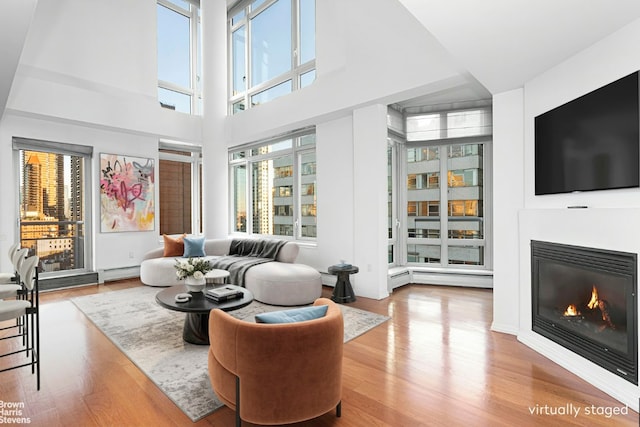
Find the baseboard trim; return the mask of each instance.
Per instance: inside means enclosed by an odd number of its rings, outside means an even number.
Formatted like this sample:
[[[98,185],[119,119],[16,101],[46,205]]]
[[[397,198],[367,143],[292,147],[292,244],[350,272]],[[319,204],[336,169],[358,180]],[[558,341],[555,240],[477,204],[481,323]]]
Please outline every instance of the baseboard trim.
[[[117,268],[107,269],[102,269],[98,270],[98,274],[99,282],[97,282],[101,284],[106,282],[119,280],[132,278],[140,276],[140,265],[136,266],[122,267]]]
[[[38,284],[41,291],[55,290],[60,289],[97,284],[98,284],[98,272],[84,272],[86,273],[81,273],[64,276],[45,278],[39,278]]]

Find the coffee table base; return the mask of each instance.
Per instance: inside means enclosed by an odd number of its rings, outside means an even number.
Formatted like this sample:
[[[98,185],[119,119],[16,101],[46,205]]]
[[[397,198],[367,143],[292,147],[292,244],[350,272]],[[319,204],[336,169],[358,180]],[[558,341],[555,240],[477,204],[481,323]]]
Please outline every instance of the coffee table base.
[[[187,313],[185,319],[183,329],[183,340],[192,344],[201,345],[209,345],[208,325],[209,321],[209,313],[199,314],[201,313]]]
[[[176,295],[188,292],[185,285],[178,285],[164,289],[156,294],[156,300],[159,305],[170,310],[186,313],[183,328],[183,341],[198,345],[209,345],[208,329],[209,317],[211,309],[220,309],[224,311],[232,311],[249,305],[253,300],[253,294],[248,290],[244,288],[235,286],[243,295],[238,298],[218,303],[205,297],[204,292],[189,292],[191,297],[188,301],[182,302],[176,301]]]

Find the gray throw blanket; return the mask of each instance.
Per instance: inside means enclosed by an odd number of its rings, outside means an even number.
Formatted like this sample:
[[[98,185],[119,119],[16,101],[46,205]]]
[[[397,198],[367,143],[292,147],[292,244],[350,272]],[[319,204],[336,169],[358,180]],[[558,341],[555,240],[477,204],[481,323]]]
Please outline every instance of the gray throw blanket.
[[[230,274],[229,281],[232,284],[244,287],[244,277],[247,270],[256,265],[274,261],[277,256],[279,251],[286,242],[282,240],[264,239],[233,239],[230,246],[230,251],[228,256],[223,256],[211,262],[212,268],[227,270]]]

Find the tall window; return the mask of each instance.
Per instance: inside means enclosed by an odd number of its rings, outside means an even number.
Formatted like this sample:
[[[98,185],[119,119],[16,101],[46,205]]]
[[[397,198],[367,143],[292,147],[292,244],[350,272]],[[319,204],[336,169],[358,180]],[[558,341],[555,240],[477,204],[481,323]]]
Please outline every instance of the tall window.
[[[64,272],[70,274],[87,271],[90,267],[90,237],[86,233],[91,229],[87,212],[90,202],[86,196],[86,182],[85,175],[89,173],[91,147],[14,138],[13,147],[18,153],[19,171],[19,235],[21,247],[29,248],[29,255],[39,255],[41,270],[46,277],[48,273]]]
[[[201,48],[200,9],[189,2],[181,0],[158,0],[157,7],[157,41],[158,63],[158,98],[162,107],[186,113],[201,114],[202,110],[201,59]]]
[[[202,174],[201,151],[200,147],[190,145],[165,142],[160,142],[159,163],[158,173],[159,177],[160,234],[202,234]]]
[[[229,25],[230,79],[229,83],[230,89],[229,109],[232,114],[272,100],[310,84],[315,80],[315,0],[245,0],[229,12]]]
[[[479,267],[487,266],[486,250],[487,224],[487,191],[485,187],[486,153],[490,149],[491,125],[491,114],[488,108],[411,115],[406,118],[406,143],[398,144],[397,152],[402,160],[400,179],[404,186],[401,190],[404,204],[397,217],[402,218],[402,239],[404,243],[405,262],[418,265],[451,266],[465,265]]]
[[[387,148],[387,199],[388,221],[388,261],[389,265],[395,265],[397,261],[397,233],[399,222],[395,214],[397,210],[397,193],[395,190],[396,186],[397,164],[396,148],[398,143],[395,138],[389,137]]]
[[[230,168],[232,223],[231,228],[232,232],[289,237],[293,239],[314,239],[317,235],[316,225],[317,207],[315,138],[314,131],[307,130],[291,134],[285,137],[244,147],[230,152]]]

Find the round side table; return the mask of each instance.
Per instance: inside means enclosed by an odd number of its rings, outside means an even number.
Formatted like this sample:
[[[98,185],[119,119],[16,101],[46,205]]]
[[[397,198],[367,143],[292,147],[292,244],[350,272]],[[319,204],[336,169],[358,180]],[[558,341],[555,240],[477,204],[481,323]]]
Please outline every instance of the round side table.
[[[205,274],[206,284],[225,284],[226,278],[230,276],[230,274],[227,270],[217,269],[213,269]]]
[[[356,297],[351,285],[349,277],[352,274],[358,273],[359,269],[357,266],[341,264],[329,266],[328,270],[329,274],[336,275],[337,279],[331,298],[334,302],[341,303],[356,302]]]

